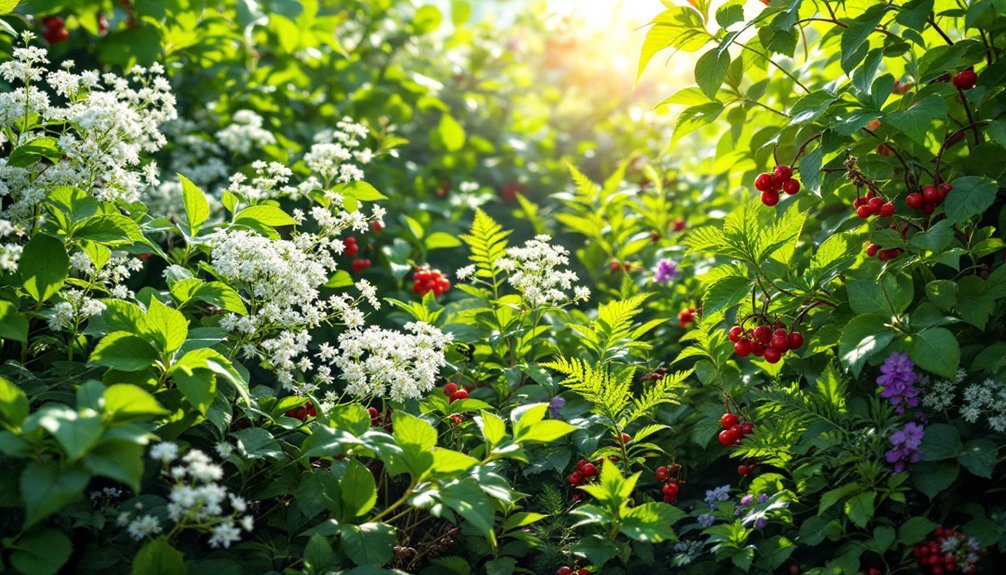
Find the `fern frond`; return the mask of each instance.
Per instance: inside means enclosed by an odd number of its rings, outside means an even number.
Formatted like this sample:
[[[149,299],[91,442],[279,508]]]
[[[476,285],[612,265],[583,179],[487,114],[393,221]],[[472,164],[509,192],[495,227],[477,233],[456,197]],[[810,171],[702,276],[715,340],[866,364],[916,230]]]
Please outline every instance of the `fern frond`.
[[[642,325],[637,325],[634,320],[643,310],[642,305],[648,297],[647,293],[600,305],[597,318],[589,325],[570,324],[571,329],[580,337],[584,347],[588,349],[601,365],[630,355],[636,351],[644,351],[650,349],[650,344],[641,340],[643,335],[665,321],[663,318],[652,320]]]
[[[680,404],[680,397],[683,390],[686,386],[684,382],[693,370],[687,370],[665,375],[645,389],[632,401],[632,409],[620,426],[624,427],[630,423],[647,415],[657,406],[665,404]]]
[[[500,271],[496,264],[499,259],[505,256],[507,245],[507,238],[511,232],[502,227],[483,211],[479,209],[476,214],[469,234],[461,234],[460,239],[470,246],[471,254],[470,259],[476,266],[476,275],[490,281],[496,289],[502,280],[498,278]]]
[[[631,385],[636,368],[629,366],[614,373],[607,367],[594,367],[588,361],[577,358],[564,358],[560,357],[553,361],[540,364],[566,376],[560,383],[592,404],[592,411],[598,415],[608,418],[614,423],[619,421],[624,411],[631,403]]]

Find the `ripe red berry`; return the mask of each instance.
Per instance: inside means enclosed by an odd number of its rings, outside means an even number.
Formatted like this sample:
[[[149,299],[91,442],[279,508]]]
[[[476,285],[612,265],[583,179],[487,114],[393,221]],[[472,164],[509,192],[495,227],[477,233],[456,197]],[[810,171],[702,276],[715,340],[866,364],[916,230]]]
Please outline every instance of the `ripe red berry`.
[[[873,214],[879,214],[884,204],[884,200],[878,197],[875,197],[868,200],[867,205]]]
[[[952,191],[953,187],[949,182],[943,182],[938,185],[938,189],[942,194],[945,198],[945,195]]]
[[[746,465],[742,464],[738,466],[738,474],[742,476],[746,476],[750,474],[750,468]]]
[[[722,445],[727,446],[731,446],[736,442],[737,436],[729,430],[722,430],[718,435],[718,440]]]
[[[756,178],[754,183],[754,187],[759,191],[763,192],[770,191],[772,187],[773,183],[773,179],[771,174],[765,173],[760,173]]]
[[[743,332],[742,328],[739,326],[733,326],[728,333],[728,338],[730,342],[736,343],[739,341],[741,336]]]
[[[939,191],[936,186],[931,185],[927,185],[923,187],[922,193],[922,197],[925,202],[928,203],[939,201],[940,196]]]
[[[577,571],[577,575],[591,575],[591,574],[590,570],[583,568],[582,568]]]
[[[765,350],[764,354],[764,358],[767,362],[772,364],[776,363],[780,360],[782,355],[780,351],[774,347],[770,347]]]
[[[746,422],[740,426],[741,433],[745,436],[749,435],[753,432],[754,428],[754,424],[750,422]]]
[[[582,483],[584,478],[582,472],[576,471],[569,475],[567,479],[570,484],[575,485],[579,485]]]
[[[782,190],[789,195],[794,195],[798,193],[800,189],[800,182],[795,179],[789,179],[784,182],[782,186]]]
[[[616,261],[612,261],[610,262],[609,263],[609,269],[612,271],[618,271],[622,268],[620,262]]]
[[[977,74],[974,72],[973,67],[969,67],[969,68],[960,72],[953,76],[952,82],[955,87],[961,90],[970,90],[976,85],[977,79]]]
[[[905,200],[908,207],[912,209],[917,209],[921,207],[923,203],[923,198],[921,194],[917,193],[912,193],[907,195]]]
[[[621,436],[621,442],[623,443],[627,443],[631,441],[631,437],[628,433],[623,433]]]
[[[858,197],[854,200],[853,205],[853,209],[857,209],[861,206],[866,204],[867,200],[866,199],[861,197]]]
[[[765,347],[763,343],[759,341],[754,341],[756,342],[752,342],[751,348],[751,352],[754,356],[758,357],[762,357],[765,351]]]
[[[458,386],[453,383],[449,383],[444,386],[443,391],[444,395],[450,396],[454,394],[458,391]]]
[[[740,357],[744,357],[748,355],[751,351],[751,342],[745,339],[739,341],[735,343],[734,348],[735,353]]]
[[[677,494],[679,490],[678,484],[674,483],[665,483],[662,489],[662,493],[665,495],[669,495],[673,496]]]
[[[677,219],[673,224],[673,230],[677,232],[683,231],[686,226],[686,222],[682,219]]]
[[[572,575],[573,571],[570,567],[566,566],[562,566],[557,570],[556,575]]]
[[[379,416],[379,412],[376,408],[372,407],[368,407],[367,410],[369,414],[372,419],[376,418]]]
[[[589,477],[594,477],[597,473],[597,469],[595,465],[591,463],[586,463],[581,470],[584,476]]]
[[[803,335],[799,332],[795,332],[790,333],[788,337],[789,341],[789,350],[796,350],[800,348],[804,344],[804,339]]]
[[[890,217],[894,215],[895,211],[895,207],[893,203],[887,201],[881,208],[879,213],[881,217]]]
[[[777,181],[784,182],[788,180],[792,177],[792,170],[789,166],[785,165],[778,165],[774,171],[774,175]]]
[[[866,205],[862,205],[855,210],[859,218],[865,219],[869,218],[872,214],[872,210]]]
[[[770,342],[770,348],[779,352],[786,352],[789,348],[789,338],[785,335],[774,335]]]
[[[764,205],[770,207],[775,206],[779,201],[779,197],[778,192],[772,191],[763,191],[761,195],[761,200]]]
[[[928,203],[923,205],[923,211],[926,215],[930,215],[936,210],[937,206],[935,203]]]
[[[664,481],[669,476],[669,472],[667,466],[660,466],[655,470],[655,474],[656,478],[660,481]]]
[[[753,335],[755,339],[763,343],[768,343],[772,336],[772,331],[770,327],[766,325],[761,325],[754,329]]]
[[[735,414],[727,412],[723,414],[720,420],[720,424],[723,429],[728,429],[739,424],[739,418]]]
[[[371,263],[369,259],[358,258],[360,259],[354,259],[351,266],[354,273],[358,273],[363,271],[370,267]]]

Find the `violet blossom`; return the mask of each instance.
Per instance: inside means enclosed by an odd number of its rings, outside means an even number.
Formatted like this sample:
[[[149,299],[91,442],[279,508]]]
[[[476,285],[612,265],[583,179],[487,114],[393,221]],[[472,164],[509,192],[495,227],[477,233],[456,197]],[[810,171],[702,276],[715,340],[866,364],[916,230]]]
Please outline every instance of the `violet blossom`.
[[[911,409],[918,406],[918,398],[919,390],[914,386],[920,381],[920,375],[915,371],[913,363],[906,353],[892,352],[880,368],[882,374],[876,378],[877,385],[881,387],[880,395],[895,405],[897,413],[904,413],[906,409]]]
[[[653,271],[653,281],[666,285],[679,275],[680,271],[677,267],[677,263],[667,259],[661,259],[658,262]]]
[[[920,423],[910,422],[901,429],[897,430],[891,435],[890,440],[893,447],[886,454],[886,460],[893,465],[895,473],[899,473],[905,470],[906,466],[911,463],[916,463],[920,461],[923,453],[919,450],[924,434],[924,428]]]

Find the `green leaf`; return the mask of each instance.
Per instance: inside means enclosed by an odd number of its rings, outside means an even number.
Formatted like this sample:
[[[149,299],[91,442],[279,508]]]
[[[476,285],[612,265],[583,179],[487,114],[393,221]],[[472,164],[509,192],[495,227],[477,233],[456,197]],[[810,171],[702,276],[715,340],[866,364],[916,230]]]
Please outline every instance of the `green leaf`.
[[[346,555],[358,566],[371,565],[378,566],[386,563],[391,560],[393,548],[396,543],[394,527],[383,523],[366,523],[359,525],[339,525],[341,546]]]
[[[146,325],[162,345],[165,352],[172,352],[178,349],[184,342],[188,334],[188,322],[180,311],[171,308],[162,303],[158,299],[153,298],[146,314]]]
[[[169,372],[176,386],[182,393],[187,401],[204,415],[216,396],[217,389],[215,373],[206,367],[195,367],[179,362]]]
[[[538,422],[530,426],[522,428],[519,431],[515,428],[514,437],[515,443],[549,443],[576,431],[576,427],[564,421],[551,419]]]
[[[700,15],[690,7],[666,5],[668,9],[661,13],[651,22],[652,26],[647,32],[641,50],[639,64],[637,70],[637,82],[656,53],[668,48],[674,48],[688,52],[694,52],[701,48],[712,38],[707,31]]]
[[[937,94],[929,93],[912,103],[906,110],[893,112],[888,115],[884,123],[891,126],[907,135],[917,143],[924,144],[928,135],[932,132],[931,124],[935,121],[945,119],[948,113],[948,108],[945,99]]]
[[[901,524],[898,528],[898,536],[897,540],[901,545],[908,546],[916,544],[924,539],[937,527],[937,523],[924,517],[912,517]]]
[[[270,205],[254,205],[243,209],[235,215],[234,224],[246,224],[250,222],[267,225],[272,227],[296,225],[296,221],[289,215],[279,207]]]
[[[847,366],[851,368],[854,374],[858,375],[868,358],[883,350],[894,339],[894,332],[885,326],[884,319],[879,316],[870,314],[857,316],[848,322],[842,331],[839,340],[839,351],[842,362]]]
[[[903,274],[887,274],[878,282],[871,278],[863,278],[850,281],[847,285],[850,306],[859,314],[876,314],[886,317],[901,315],[911,304],[913,300],[913,287],[911,277]]]
[[[800,125],[814,122],[824,114],[835,100],[836,96],[826,91],[817,91],[801,97],[793,106],[790,111],[790,126]]]
[[[490,450],[500,443],[505,436],[506,432],[506,424],[500,417],[490,412],[483,410],[479,416],[475,418],[475,422],[481,430]]]
[[[20,427],[29,414],[29,403],[26,395],[23,390],[5,378],[0,377],[0,422],[6,426],[14,428]]]
[[[478,460],[466,454],[446,448],[439,447],[433,451],[434,463],[433,469],[437,474],[448,475],[456,475],[466,471],[478,464]]]
[[[346,468],[340,480],[340,488],[344,511],[349,520],[366,514],[375,506],[377,499],[377,493],[375,481],[372,473],[355,459],[349,459],[346,463]]]
[[[879,24],[886,11],[886,5],[879,4],[870,7],[862,14],[848,23],[847,27],[842,34],[840,46],[841,50],[841,62],[843,70],[848,74],[865,56],[867,51],[862,49],[872,33]]]
[[[168,411],[161,407],[154,397],[138,386],[130,384],[115,384],[108,387],[103,394],[105,411],[115,419],[126,419],[136,417],[143,417],[167,415]]]
[[[69,257],[62,241],[47,235],[39,234],[32,239],[25,247],[20,257],[18,271],[24,289],[38,302],[44,302],[57,293],[62,286],[68,274],[69,268]]]
[[[991,479],[995,467],[998,459],[998,449],[996,444],[988,439],[971,439],[963,446],[959,458],[960,464],[973,474],[982,478]],[[930,431],[927,427],[926,434]]]
[[[455,236],[442,232],[435,232],[424,238],[424,244],[427,250],[431,250],[457,247],[461,245],[461,241]]]
[[[21,0],[0,0],[0,14],[6,14],[12,12],[19,4]]]
[[[283,457],[284,453],[279,444],[270,432],[263,428],[259,427],[250,427],[234,433],[237,445],[242,453],[247,457],[251,459],[268,458],[275,459],[279,459]]]
[[[958,225],[967,222],[970,218],[982,214],[992,205],[996,198],[999,186],[992,180],[975,176],[966,176],[952,181],[953,189],[947,194],[943,205],[949,222]]]
[[[708,286],[703,301],[703,313],[708,315],[734,306],[750,293],[751,287],[751,280],[745,276],[729,275],[718,279]]]
[[[0,301],[0,338],[27,343],[28,323],[27,317],[18,310],[13,304],[8,301]]]
[[[194,236],[198,231],[201,224],[208,220],[210,213],[210,209],[209,204],[203,192],[187,178],[179,174],[183,193],[183,203],[190,236]]]
[[[187,571],[182,553],[172,547],[167,539],[162,537],[148,542],[138,551],[133,561],[132,575],[185,575]]]
[[[724,109],[724,105],[716,101],[687,108],[681,112],[676,121],[672,137],[672,144],[678,141],[679,139],[701,127],[715,122]]]
[[[12,546],[13,552],[10,556],[10,562],[20,573],[35,575],[51,575],[57,573],[70,558],[73,548],[71,541],[65,534],[58,530],[47,528],[29,533],[17,539]]]
[[[494,520],[494,507],[492,501],[473,479],[457,479],[443,487],[438,496],[442,503],[453,510],[467,520],[471,526],[484,535],[491,536]]]
[[[951,280],[935,280],[928,283],[925,288],[928,299],[936,305],[941,311],[948,312],[956,306],[957,302],[957,284]]]
[[[143,472],[143,460],[144,446],[133,440],[141,441],[143,437],[138,432],[136,437],[129,440],[122,440],[116,439],[104,440],[91,450],[82,461],[84,465],[92,474],[102,476],[122,483],[131,487],[135,493],[140,493],[140,483]]]
[[[701,56],[695,64],[695,81],[704,94],[713,100],[725,78],[730,65],[730,55],[728,51],[714,48]]]
[[[39,424],[55,437],[71,462],[80,458],[95,444],[102,434],[103,426],[101,418],[96,416],[82,416],[72,409],[64,407],[50,409],[39,418]]]
[[[432,466],[434,462],[432,451],[436,444],[437,436],[436,429],[427,422],[417,417],[402,411],[396,411],[393,420],[393,434],[395,441],[402,450],[405,462],[414,478],[422,477]]]
[[[959,473],[959,465],[955,462],[941,461],[939,462],[921,462],[914,467],[911,474],[913,482],[919,490],[931,499],[954,483]]]
[[[22,472],[20,478],[20,486],[25,508],[24,529],[28,528],[82,497],[85,488],[90,478],[89,474],[78,467],[61,469],[58,463],[50,461],[31,461]]]
[[[151,367],[159,358],[158,352],[142,337],[123,331],[116,331],[105,336],[96,346],[90,357],[90,363],[124,371],[140,371]]]
[[[634,540],[646,543],[656,543],[674,539],[675,535],[671,526],[688,514],[671,505],[661,502],[648,502],[632,508],[625,512],[620,529],[621,533]]]
[[[844,509],[846,514],[854,524],[864,529],[873,516],[875,507],[876,491],[865,491],[854,496],[848,499],[845,503]]]
[[[440,138],[448,152],[454,152],[459,150],[465,145],[466,136],[464,128],[450,115],[446,113],[441,116],[438,127],[438,131]]]
[[[912,337],[912,344],[909,350],[909,357],[921,368],[954,381],[960,360],[960,350],[956,337],[948,329],[941,327],[933,327],[924,330]]]

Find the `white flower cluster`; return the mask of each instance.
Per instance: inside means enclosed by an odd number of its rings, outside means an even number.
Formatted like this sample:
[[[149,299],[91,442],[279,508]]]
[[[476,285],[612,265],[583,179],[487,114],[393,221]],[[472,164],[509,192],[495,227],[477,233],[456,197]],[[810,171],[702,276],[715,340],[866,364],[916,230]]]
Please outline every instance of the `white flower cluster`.
[[[559,269],[569,265],[568,251],[563,247],[550,244],[551,237],[547,235],[539,235],[525,243],[523,247],[513,247],[506,249],[507,257],[498,260],[494,263],[498,268],[508,273],[508,281],[523,297],[526,302],[532,307],[561,305],[571,300],[575,301],[588,299],[590,294],[589,289],[583,286],[573,286],[578,280],[577,274],[567,269]],[[568,294],[568,290],[573,290],[572,299]]]
[[[16,271],[23,250],[23,246],[15,241],[8,243],[0,243],[0,270],[9,272]],[[4,219],[0,219],[0,237],[5,238],[12,235],[21,236],[25,233],[19,226],[15,226],[11,221]]]
[[[193,449],[179,459],[179,448],[175,443],[163,442],[151,448],[150,456],[164,465],[163,475],[173,483],[167,507],[168,518],[176,525],[175,529],[194,529],[210,533],[209,545],[214,548],[227,547],[240,540],[242,531],[251,532],[254,526],[254,517],[248,513],[248,503],[241,497],[233,494],[218,482],[223,476],[223,469],[200,450]],[[120,514],[117,523],[126,527],[129,535],[138,540],[161,533],[163,529],[160,518],[153,515],[136,515],[126,512]]]
[[[394,401],[419,398],[434,387],[439,369],[445,365],[444,347],[450,344],[452,336],[427,323],[413,322],[405,325],[406,333],[371,326],[365,330],[348,330],[338,337],[338,348],[328,347],[322,349],[326,354],[322,359],[331,361],[340,371],[347,384],[346,392],[357,397],[388,397]],[[333,398],[326,397],[327,402]]]
[[[0,216],[16,223],[30,222],[36,206],[54,186],[70,186],[91,191],[98,200],[136,202],[145,187],[157,181],[152,163],[142,167],[142,154],[158,151],[166,141],[158,126],[176,117],[174,96],[159,64],[147,68],[133,67],[128,78],[88,71],[75,75],[72,62],[65,63],[62,71],[47,71],[48,56],[44,49],[25,45],[14,49],[12,59],[0,64],[0,76],[17,88],[0,94],[0,127],[10,138],[14,149],[38,141],[42,146],[54,144],[61,158],[51,164],[39,162],[26,166],[11,166],[10,158],[0,159],[0,193],[6,207],[0,211]],[[54,95],[39,86],[43,79]],[[25,37],[26,43],[34,37],[29,33]]]
[[[961,408],[961,416],[970,423],[975,423],[982,418],[986,418],[988,427],[994,431],[1001,433],[1006,432],[1006,384],[989,378],[980,384],[973,384],[966,387],[963,394],[963,402]]]
[[[49,328],[54,331],[62,331],[68,328],[75,327],[81,321],[86,318],[101,314],[106,309],[106,305],[98,300],[87,296],[83,291],[72,289],[65,289],[59,293],[63,300],[55,304],[51,310],[47,311]]]
[[[315,143],[304,157],[306,163],[317,177],[322,179],[325,189],[335,183],[346,183],[364,179],[365,173],[357,164],[367,165],[375,156],[372,150],[362,145],[369,132],[367,128],[347,117],[338,122],[335,129],[321,131],[315,137]]]
[[[261,149],[276,142],[275,136],[269,131],[263,128],[264,122],[261,116],[251,110],[239,110],[232,116],[232,123],[225,128],[216,132],[216,138],[223,147],[236,154],[248,154],[254,149]]]
[[[303,195],[304,190],[286,185],[293,173],[286,165],[276,162],[255,161],[251,166],[255,172],[255,176],[249,179],[245,174],[239,172],[231,176],[229,186],[227,190],[247,202],[252,203],[264,200],[290,196],[296,199]]]

